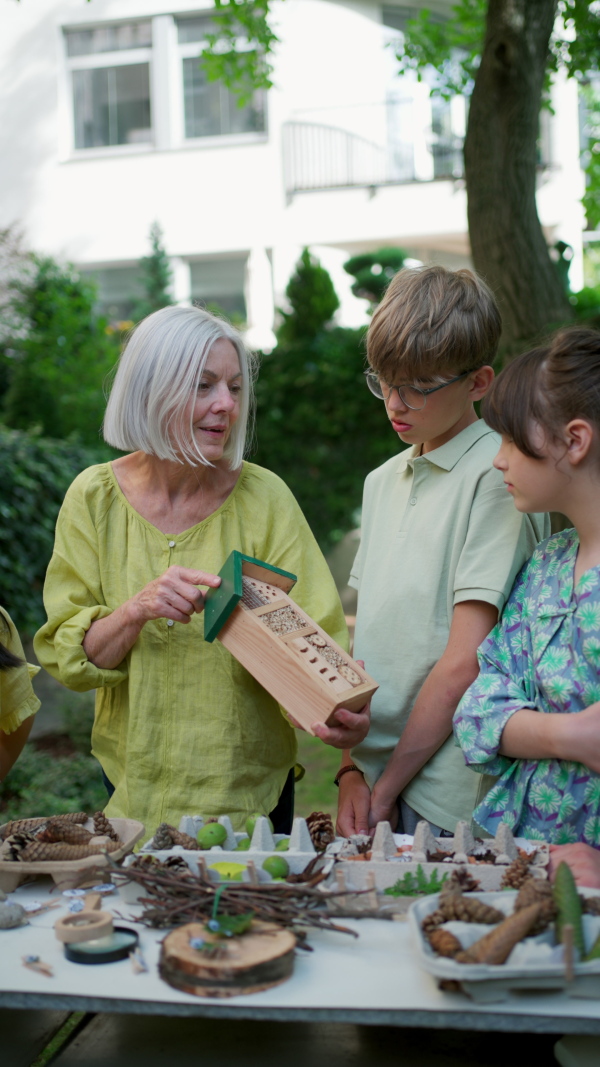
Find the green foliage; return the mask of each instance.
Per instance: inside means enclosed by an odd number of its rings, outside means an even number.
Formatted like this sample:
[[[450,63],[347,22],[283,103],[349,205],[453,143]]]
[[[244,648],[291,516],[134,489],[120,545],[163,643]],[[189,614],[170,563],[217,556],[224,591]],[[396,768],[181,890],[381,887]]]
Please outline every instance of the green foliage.
[[[583,161],[586,173],[586,189],[583,199],[583,205],[585,209],[588,229],[593,230],[600,229],[600,90],[596,81],[596,85],[584,85],[581,90],[581,96],[585,109],[583,134],[587,144],[583,154]]]
[[[99,764],[93,757],[79,753],[73,756],[58,757],[42,750],[38,751],[32,744],[27,744],[10,773],[0,785],[1,822],[16,818],[26,818],[56,814],[79,810],[91,813],[104,807],[107,801],[107,795],[102,783]]]
[[[574,308],[576,321],[594,328],[600,328],[600,286],[584,288],[578,292],[570,295],[569,300]]]
[[[394,885],[384,890],[385,894],[392,896],[409,896],[434,894],[440,891],[448,876],[446,871],[439,879],[436,869],[428,879],[419,863],[415,875],[407,871],[404,876],[396,881]]]
[[[373,253],[364,253],[350,258],[344,265],[344,269],[356,279],[351,288],[355,296],[366,299],[373,305],[379,304],[392,278],[404,264],[407,253],[399,248],[383,248]]]
[[[144,299],[137,304],[133,312],[133,319],[137,322],[153,312],[173,303],[171,291],[172,275],[169,258],[162,243],[162,230],[159,224],[155,220],[150,229],[151,254],[140,259],[141,279],[145,295]]]
[[[390,431],[383,404],[370,395],[364,381],[364,331],[336,328],[328,331],[323,330],[305,342],[279,346],[269,355],[263,357],[257,387],[257,426],[258,448],[252,459],[279,474],[295,494],[324,552],[354,526],[356,508],[360,506],[364,479],[368,472],[397,452],[397,440]]]
[[[210,82],[220,80],[236,94],[240,108],[250,102],[256,89],[269,89],[272,85],[271,76],[273,68],[268,58],[278,40],[268,21],[270,0],[215,0],[214,31],[206,34],[208,44],[202,55],[202,64]]]
[[[84,443],[92,445],[98,442],[105,405],[103,386],[118,357],[118,344],[106,331],[106,323],[94,315],[95,286],[81,278],[71,266],[64,266],[48,257],[31,256],[31,272],[12,282],[10,313],[19,326],[6,332],[0,345],[0,359],[6,387],[3,400],[3,419],[7,425],[19,429],[41,428],[42,433],[58,439],[76,433]]]
[[[46,569],[52,552],[56,518],[66,490],[73,479],[83,468],[106,457],[99,447],[96,453],[73,441],[60,441],[44,438],[39,434],[10,430],[0,424],[0,485],[2,489],[0,501],[0,601],[10,612],[20,633],[30,635],[46,620],[42,602],[42,587]]]
[[[432,13],[427,9],[420,10],[414,18],[408,21],[403,43],[396,53],[400,73],[415,71],[419,80],[426,78],[432,90],[447,99],[454,95],[471,91],[476,72],[479,65],[484,35],[487,0],[459,0],[450,7],[450,17],[446,19],[432,18]]]
[[[339,306],[339,301],[329,274],[305,247],[286,289],[286,295],[291,306],[291,312],[280,311],[283,321],[278,331],[279,344],[286,344],[309,341],[329,323]]]

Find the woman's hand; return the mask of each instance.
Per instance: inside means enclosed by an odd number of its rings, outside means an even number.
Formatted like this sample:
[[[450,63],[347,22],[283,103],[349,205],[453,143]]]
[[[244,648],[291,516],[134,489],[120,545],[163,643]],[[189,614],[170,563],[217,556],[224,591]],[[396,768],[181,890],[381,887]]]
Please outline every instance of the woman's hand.
[[[342,708],[337,709],[330,718],[334,725],[328,726],[322,723],[317,723],[312,727],[314,735],[318,737],[326,744],[339,749],[350,749],[362,742],[367,735],[370,724],[370,702],[357,712]]]
[[[550,861],[549,872],[550,878],[553,882],[558,867],[561,862],[566,862],[571,869],[577,885],[596,888],[600,888],[600,852],[582,842],[564,845],[550,845]]]
[[[132,614],[138,614],[143,623],[158,618],[166,618],[184,624],[189,623],[192,614],[203,612],[205,598],[198,585],[208,586],[212,588],[218,587],[221,581],[219,576],[205,572],[172,565],[163,575],[149,583],[130,600]]]
[[[344,837],[356,834],[369,834],[368,819],[371,798],[369,788],[362,774],[358,771],[349,771],[339,779],[339,794],[336,827],[337,834]]]
[[[194,613],[200,613],[204,607],[204,594],[196,587],[200,584],[214,588],[218,587],[221,581],[220,577],[206,572],[172,565],[163,575],[149,583],[137,594],[106,617],[93,622],[85,635],[82,645],[89,661],[99,668],[111,670],[119,666],[135,643],[145,623],[153,619],[164,618],[186,624]]]

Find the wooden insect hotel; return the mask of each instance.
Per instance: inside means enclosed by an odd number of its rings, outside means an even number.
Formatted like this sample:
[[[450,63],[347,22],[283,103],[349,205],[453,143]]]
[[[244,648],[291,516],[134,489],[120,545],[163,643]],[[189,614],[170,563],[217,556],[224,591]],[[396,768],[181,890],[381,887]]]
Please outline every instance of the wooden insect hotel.
[[[228,650],[279,703],[311,734],[314,724],[327,722],[338,707],[356,711],[363,707],[378,687],[377,683],[288,596],[297,576],[233,550],[220,572],[221,586],[206,593],[204,637],[210,643],[217,637]]]

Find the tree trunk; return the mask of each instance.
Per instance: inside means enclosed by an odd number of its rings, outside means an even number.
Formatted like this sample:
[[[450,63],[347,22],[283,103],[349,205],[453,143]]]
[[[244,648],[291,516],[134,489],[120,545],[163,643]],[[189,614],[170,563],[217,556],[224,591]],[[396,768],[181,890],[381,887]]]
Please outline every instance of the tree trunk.
[[[484,48],[471,100],[465,151],[469,230],[474,264],[496,294],[503,317],[502,347],[508,359],[529,346],[550,329],[571,319],[571,309],[542,231],[535,202],[539,116],[549,41],[555,19],[557,0],[489,0]]]

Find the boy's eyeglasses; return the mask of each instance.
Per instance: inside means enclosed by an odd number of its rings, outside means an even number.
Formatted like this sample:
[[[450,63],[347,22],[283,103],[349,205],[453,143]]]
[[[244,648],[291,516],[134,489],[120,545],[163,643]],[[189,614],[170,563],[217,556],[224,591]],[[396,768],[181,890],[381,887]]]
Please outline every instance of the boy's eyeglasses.
[[[398,386],[386,384],[372,369],[364,372],[369,390],[379,399],[387,400],[395,389],[402,403],[412,410],[422,410],[425,406],[427,396],[432,393],[438,391],[455,382],[462,379],[478,368],[472,368],[439,385],[426,389],[411,385],[404,385]]]

